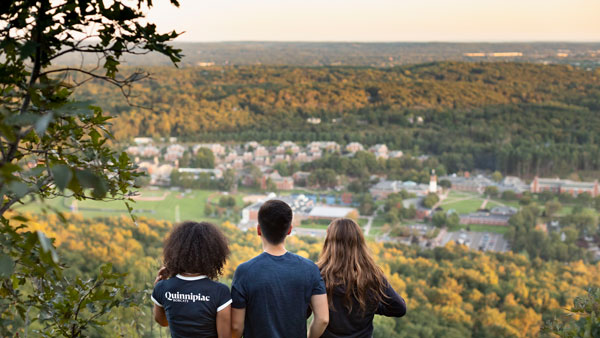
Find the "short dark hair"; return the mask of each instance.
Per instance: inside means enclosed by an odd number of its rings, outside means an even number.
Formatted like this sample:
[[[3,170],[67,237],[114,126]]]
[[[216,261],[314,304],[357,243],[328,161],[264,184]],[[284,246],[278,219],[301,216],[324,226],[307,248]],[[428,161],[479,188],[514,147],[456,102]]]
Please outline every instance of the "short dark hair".
[[[270,244],[279,244],[283,242],[290,228],[293,216],[292,210],[288,204],[280,200],[269,200],[264,203],[259,210],[258,215],[258,220],[262,235]]]
[[[222,274],[223,267],[230,252],[229,251],[227,240],[221,231],[214,225],[210,223],[204,222],[199,223],[190,221],[186,221],[176,226],[165,241],[163,251],[163,263],[167,270],[166,275],[171,277],[181,273],[197,273],[208,276],[208,278],[215,279]]]

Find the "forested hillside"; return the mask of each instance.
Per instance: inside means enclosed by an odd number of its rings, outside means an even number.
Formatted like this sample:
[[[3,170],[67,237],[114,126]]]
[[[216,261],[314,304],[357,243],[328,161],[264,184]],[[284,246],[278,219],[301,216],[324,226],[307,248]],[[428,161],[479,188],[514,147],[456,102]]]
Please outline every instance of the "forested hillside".
[[[184,57],[182,65],[210,64],[223,65],[292,65],[299,66],[344,65],[384,67],[427,62],[452,60],[454,61],[493,60],[498,58],[492,57],[471,57],[464,54],[474,52],[485,53],[512,52],[523,53],[518,56],[508,57],[511,61],[516,59],[529,62],[576,63],[584,66],[597,67],[597,58],[600,43],[547,42],[527,43],[452,43],[416,42],[381,43],[339,42],[288,42],[260,41],[239,41],[235,42],[216,42],[192,43],[174,42],[173,47],[182,49]],[[150,53],[133,57],[123,57],[128,64],[138,66],[170,65],[168,59],[156,53]],[[72,55],[71,57],[64,56],[57,59],[58,63],[68,65],[81,64],[81,56]],[[90,57],[89,62],[95,64],[95,60]],[[558,57],[557,52],[563,53]]]
[[[580,261],[566,264],[553,261],[547,262],[512,253],[499,254],[470,251],[465,247],[452,245],[431,250],[424,250],[399,244],[385,244],[370,242],[369,246],[392,284],[407,300],[408,312],[407,317],[396,319],[376,318],[375,338],[425,337],[538,337],[542,323],[572,305],[573,298],[584,293],[587,286],[600,286],[600,264],[586,265]],[[28,224],[30,230],[42,230],[55,239],[63,261],[71,266],[68,273],[86,276],[95,271],[101,262],[112,262],[118,271],[129,273],[125,280],[139,289],[150,288],[160,261],[162,242],[172,225],[167,222],[140,218],[135,225],[128,217],[87,219],[67,215],[66,224],[54,215],[32,219]],[[87,335],[114,336],[120,334],[128,337],[157,336],[159,329],[150,316],[150,300],[147,294],[139,309],[127,308],[119,310],[119,319],[87,333]],[[231,252],[222,280],[228,284],[238,264],[260,253],[260,240],[254,231],[242,232],[228,222],[220,225],[229,240]],[[313,237],[289,237],[287,244],[288,249],[316,261],[323,243]]]
[[[244,66],[170,69],[166,68],[147,68],[153,77],[132,87],[129,105],[116,88],[93,81],[88,82],[77,91],[78,96],[101,104],[106,110],[119,116],[112,129],[119,140],[127,140],[135,136],[176,136],[188,141],[208,141],[289,140],[298,141],[333,140],[342,143],[357,141],[367,144],[384,143],[393,148],[420,154],[438,155],[450,172],[466,169],[496,169],[508,173],[526,176],[537,174],[567,174],[575,170],[600,170],[600,151],[597,133],[600,128],[600,70],[591,71],[567,66],[518,63],[468,63],[442,62],[389,68],[341,67],[286,67]],[[309,117],[320,117],[321,124],[306,123]]]

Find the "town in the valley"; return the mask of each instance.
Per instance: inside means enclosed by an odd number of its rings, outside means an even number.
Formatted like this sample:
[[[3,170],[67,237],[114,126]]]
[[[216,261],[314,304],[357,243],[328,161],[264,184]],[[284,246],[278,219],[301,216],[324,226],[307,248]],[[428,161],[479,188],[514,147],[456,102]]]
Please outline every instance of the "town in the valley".
[[[587,182],[568,179],[535,177],[528,180],[495,172],[466,172],[448,173],[434,167],[436,162],[426,155],[408,155],[379,143],[370,147],[352,141],[344,145],[332,141],[267,143],[249,142],[243,144],[199,143],[184,143],[174,139],[155,139],[140,137],[124,148],[144,175],[138,178],[139,193],[131,198],[137,201],[133,211],[141,215],[179,221],[196,217],[231,221],[244,230],[256,226],[258,209],[268,199],[277,198],[286,201],[294,210],[294,235],[324,237],[329,222],[335,218],[346,217],[356,219],[363,228],[366,236],[378,241],[392,241],[432,248],[446,245],[450,242],[464,245],[474,250],[505,252],[512,249],[505,235],[510,226],[511,219],[529,199],[560,195],[562,203],[546,204],[544,214],[535,229],[548,233],[555,232],[565,240],[566,235],[560,228],[561,217],[578,208],[570,202],[599,199],[600,189],[598,181]],[[595,259],[600,259],[599,239],[584,235],[577,239],[577,246],[586,248]],[[74,212],[96,212],[121,211],[72,201],[62,203]],[[370,167],[395,163],[408,168],[403,174],[414,179],[394,179],[399,175]],[[158,215],[152,202],[172,206]],[[349,168],[344,169],[334,168],[338,164]]]

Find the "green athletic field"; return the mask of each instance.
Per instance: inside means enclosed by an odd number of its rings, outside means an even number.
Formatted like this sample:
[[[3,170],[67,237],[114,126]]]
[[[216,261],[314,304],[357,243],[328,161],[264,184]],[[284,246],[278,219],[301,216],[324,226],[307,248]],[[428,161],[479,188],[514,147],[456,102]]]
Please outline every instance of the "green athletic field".
[[[130,204],[134,210],[134,215],[170,221],[199,220],[218,222],[228,219],[233,219],[241,216],[239,211],[235,212],[228,210],[222,215],[215,214],[210,217],[205,216],[204,210],[208,200],[212,202],[213,206],[217,206],[221,193],[216,191],[200,190],[193,190],[188,193],[166,189],[153,190],[143,189],[139,192],[143,198],[153,198],[158,200],[139,200]],[[124,201],[97,201],[87,200],[85,201],[77,201],[78,212],[85,217],[116,216],[128,213]],[[37,202],[17,207],[18,211],[41,212],[44,207],[50,207],[62,212],[70,212],[73,201],[73,198],[58,198],[47,200],[44,205]],[[243,204],[241,195],[233,195],[236,199],[236,206],[241,207]]]

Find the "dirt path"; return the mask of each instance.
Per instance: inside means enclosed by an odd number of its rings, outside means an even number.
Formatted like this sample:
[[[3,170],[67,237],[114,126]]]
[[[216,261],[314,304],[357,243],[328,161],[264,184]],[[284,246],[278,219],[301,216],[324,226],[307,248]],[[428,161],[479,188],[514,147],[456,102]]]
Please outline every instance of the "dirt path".
[[[482,210],[480,209],[485,209],[485,208],[489,201],[489,198],[486,198],[482,203],[479,209]]]
[[[138,201],[162,201],[166,199],[166,198],[170,193],[169,191],[165,191],[162,196],[145,196],[141,195],[137,196],[133,196],[132,199]]]
[[[434,210],[438,208],[448,196],[450,191],[451,190],[447,190],[445,194],[440,195],[439,201],[435,204],[432,206],[431,210]]]

